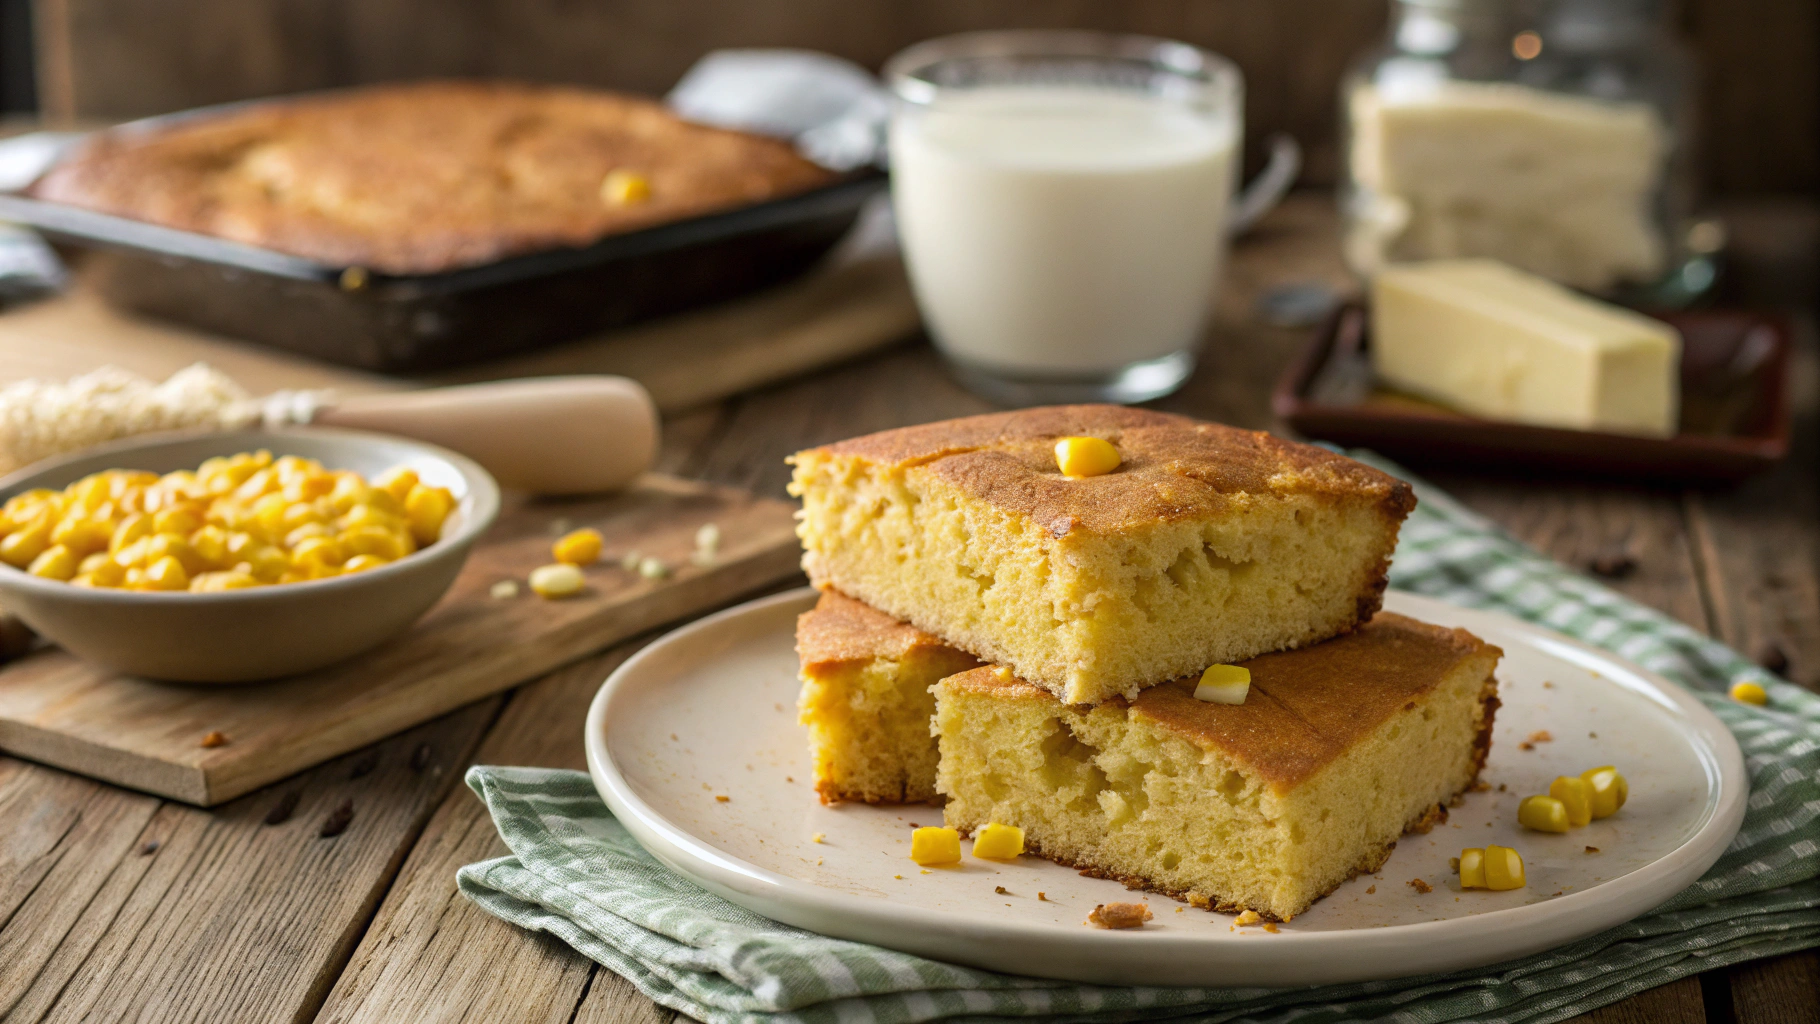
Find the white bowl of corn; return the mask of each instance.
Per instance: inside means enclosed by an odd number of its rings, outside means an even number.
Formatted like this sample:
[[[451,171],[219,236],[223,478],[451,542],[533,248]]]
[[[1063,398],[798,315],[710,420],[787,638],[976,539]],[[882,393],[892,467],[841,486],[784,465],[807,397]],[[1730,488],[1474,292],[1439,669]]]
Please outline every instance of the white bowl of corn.
[[[292,430],[160,434],[131,439],[32,466],[0,481],[0,601],[42,636],[92,663],[125,674],[182,682],[241,683],[299,674],[352,657],[403,631],[441,598],[498,512],[498,487],[485,470],[461,455],[416,441],[355,431],[309,428]]]

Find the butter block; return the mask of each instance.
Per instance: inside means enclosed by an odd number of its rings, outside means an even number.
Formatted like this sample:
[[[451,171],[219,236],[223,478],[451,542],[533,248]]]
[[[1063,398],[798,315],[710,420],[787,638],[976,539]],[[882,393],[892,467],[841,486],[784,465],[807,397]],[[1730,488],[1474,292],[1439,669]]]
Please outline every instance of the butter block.
[[[1681,336],[1668,325],[1634,312],[1581,296],[1556,284],[1492,260],[1441,260],[1388,266],[1372,282],[1372,363],[1379,380],[1391,386],[1477,416],[1555,427],[1660,436],[1673,435],[1678,422]]]

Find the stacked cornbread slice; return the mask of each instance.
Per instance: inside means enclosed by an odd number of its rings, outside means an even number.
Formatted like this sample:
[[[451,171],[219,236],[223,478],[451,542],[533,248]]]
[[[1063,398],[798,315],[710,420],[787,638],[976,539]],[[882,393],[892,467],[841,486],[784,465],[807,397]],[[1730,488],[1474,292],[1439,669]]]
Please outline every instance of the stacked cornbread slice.
[[[1424,826],[1475,779],[1489,745],[1498,651],[1467,634],[1377,612],[1399,526],[1415,502],[1407,484],[1328,451],[1183,417],[1111,406],[1068,406],[977,417],[876,434],[799,453],[795,458],[806,571],[826,595],[799,623],[803,702],[823,800],[946,800],[947,823],[967,833],[992,821],[1023,827],[1030,849],[1054,860],[1203,905],[1289,918],[1357,872],[1375,870],[1405,829]],[[1067,477],[1057,465],[1057,441],[1083,437],[1111,442],[1117,467],[1097,476]],[[1253,681],[1243,705],[1197,701],[1195,678],[1215,663],[1241,663]]]

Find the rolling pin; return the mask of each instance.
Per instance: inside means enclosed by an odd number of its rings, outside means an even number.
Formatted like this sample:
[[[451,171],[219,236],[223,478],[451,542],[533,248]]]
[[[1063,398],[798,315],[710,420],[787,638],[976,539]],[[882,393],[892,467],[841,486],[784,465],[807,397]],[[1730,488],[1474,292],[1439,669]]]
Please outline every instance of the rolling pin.
[[[515,380],[403,392],[332,398],[313,395],[306,423],[388,433],[442,446],[473,458],[504,486],[543,495],[573,495],[611,491],[624,486],[654,463],[660,436],[658,412],[646,390],[633,380],[615,376],[569,376]]]

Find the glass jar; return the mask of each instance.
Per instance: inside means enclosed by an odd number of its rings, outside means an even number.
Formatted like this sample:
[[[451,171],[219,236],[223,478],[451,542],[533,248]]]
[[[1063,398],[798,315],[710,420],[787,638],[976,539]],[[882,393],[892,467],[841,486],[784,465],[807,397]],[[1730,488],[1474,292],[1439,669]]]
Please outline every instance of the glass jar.
[[[1344,255],[1351,269],[1366,277],[1388,261],[1489,256],[1591,293],[1687,290],[1686,247],[1680,240],[1690,211],[1692,62],[1663,27],[1659,0],[1394,0],[1387,41],[1354,65],[1342,84]]]

